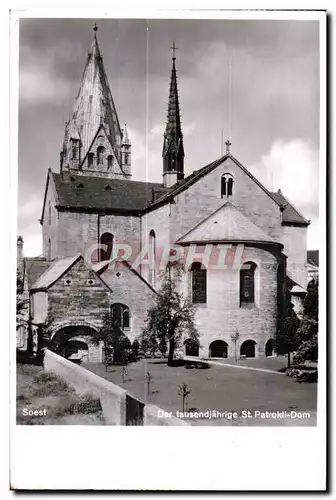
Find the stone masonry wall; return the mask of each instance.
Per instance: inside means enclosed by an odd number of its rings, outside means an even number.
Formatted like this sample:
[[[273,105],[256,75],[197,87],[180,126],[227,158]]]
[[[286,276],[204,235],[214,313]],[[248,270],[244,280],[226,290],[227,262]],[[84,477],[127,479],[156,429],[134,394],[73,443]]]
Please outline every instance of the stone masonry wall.
[[[230,159],[227,160],[186,190],[177,195],[175,199],[176,203],[171,205],[171,215],[169,219],[170,231],[170,236],[172,240],[178,239],[197,224],[207,217],[224,204],[228,200],[238,208],[242,209],[244,214],[267,233],[278,241],[280,241],[281,229],[281,213],[277,204],[248,176]],[[229,197],[221,198],[221,178],[224,173],[230,173],[233,177],[234,181],[233,186],[233,195]]]
[[[97,260],[98,224],[100,237],[105,232],[109,232],[113,234],[115,239],[115,243],[121,243],[126,242],[134,249],[134,253],[139,252],[140,240],[140,218],[136,217],[110,215],[98,216],[98,214],[93,214],[66,212],[59,212],[59,218],[58,241],[58,257],[70,256],[79,252],[87,255],[89,261]]]
[[[120,303],[124,304],[129,308],[130,314],[130,330],[125,332],[129,337],[131,341],[140,334],[144,325],[147,311],[152,304],[155,297],[155,292],[125,265],[121,264],[117,264],[115,268],[111,266],[106,269],[101,275],[102,279],[108,284],[112,291],[109,297],[110,304],[115,303]]]
[[[307,227],[283,226],[282,228],[283,232],[282,241],[284,248],[283,252],[287,255],[287,274],[295,281],[305,289],[307,285],[308,273],[306,265],[307,257]]]
[[[51,286],[48,292],[48,316],[56,323],[65,321],[71,318],[77,318],[82,321],[95,322],[99,321],[102,317],[103,313],[108,310],[110,293],[108,289],[96,275],[94,272],[87,267],[83,260],[79,260],[76,264],[65,273],[55,284]],[[70,284],[66,284],[66,280],[70,280]],[[93,284],[89,284],[89,280],[93,280]]]
[[[239,269],[227,269],[221,270],[207,269],[207,304],[196,304],[196,321],[200,334],[200,356],[208,356],[210,343],[215,340],[224,340],[228,345],[228,357],[234,356],[234,343],[231,339],[231,335],[236,333],[237,328],[240,336],[237,345],[237,355],[244,340],[253,340],[257,342],[256,351],[256,356],[265,356],[265,345],[268,340],[275,337],[277,317],[277,265],[276,258],[270,253],[262,249],[247,247],[244,252],[244,262],[251,261],[257,263],[257,268],[255,272],[255,304],[244,304],[240,308],[240,280]],[[182,292],[190,295],[190,274],[186,273],[183,279]]]

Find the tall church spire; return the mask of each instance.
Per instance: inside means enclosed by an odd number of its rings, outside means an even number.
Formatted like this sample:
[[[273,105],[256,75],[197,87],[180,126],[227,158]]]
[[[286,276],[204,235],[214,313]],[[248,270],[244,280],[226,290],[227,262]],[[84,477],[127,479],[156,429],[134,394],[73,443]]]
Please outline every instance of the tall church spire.
[[[181,126],[180,112],[179,105],[176,69],[175,63],[176,59],[175,53],[177,49],[174,39],[172,48],[173,52],[172,62],[173,61],[171,74],[169,96],[168,110],[166,126],[164,134],[163,155],[163,182],[165,186],[170,186],[174,184],[179,180],[184,179],[184,157],[183,136]]]
[[[95,24],[93,39],[84,70],[80,86],[70,118],[66,124],[64,141],[61,156],[61,170],[69,170],[82,175],[95,175],[107,177],[130,177],[130,164],[124,168],[122,150],[122,133],[113,99],[106,74],[97,39],[97,28]]]

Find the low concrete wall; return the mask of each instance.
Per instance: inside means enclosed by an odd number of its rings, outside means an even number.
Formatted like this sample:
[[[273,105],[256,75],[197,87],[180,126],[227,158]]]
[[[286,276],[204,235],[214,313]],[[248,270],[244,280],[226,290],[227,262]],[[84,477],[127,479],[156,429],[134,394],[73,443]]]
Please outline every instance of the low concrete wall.
[[[73,387],[78,394],[89,394],[100,399],[105,423],[109,425],[154,425],[165,426],[188,425],[186,422],[173,416],[168,416],[166,412],[160,408],[154,405],[146,405],[131,395],[125,390],[101,377],[47,349],[46,348],[43,362],[45,371],[53,372],[65,380],[69,385]]]
[[[49,350],[45,350],[44,363],[45,370],[53,372],[65,380],[69,385],[73,387],[78,394],[90,394],[100,399],[105,422],[109,425],[126,425],[126,399],[127,391],[102,378],[91,372],[60,356]]]

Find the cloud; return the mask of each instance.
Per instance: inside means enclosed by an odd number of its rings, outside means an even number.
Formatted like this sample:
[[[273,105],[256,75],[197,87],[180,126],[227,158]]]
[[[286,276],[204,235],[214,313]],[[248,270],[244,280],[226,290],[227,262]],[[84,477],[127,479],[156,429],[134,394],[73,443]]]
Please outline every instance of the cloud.
[[[308,246],[311,248],[318,247],[319,240],[318,235],[319,230],[318,223],[319,183],[319,156],[318,149],[308,140],[298,138],[287,142],[282,139],[276,139],[271,146],[269,152],[261,156],[260,160],[255,164],[247,167],[269,190],[274,191],[281,189],[283,193],[288,199],[306,218],[312,220],[308,230]]]
[[[73,94],[72,79],[68,75],[67,69],[72,65],[78,56],[80,48],[79,44],[69,48],[69,44],[60,42],[57,46],[45,48],[39,47],[32,51],[28,46],[20,46],[19,94],[20,102],[24,105],[29,105],[49,101],[60,105],[64,98],[67,98]]]
[[[41,102],[58,100],[69,97],[69,83],[65,80],[61,78],[58,78],[51,74],[46,74],[34,72],[33,70],[28,69],[21,72],[19,82],[19,90],[20,102],[23,104],[36,103]]]

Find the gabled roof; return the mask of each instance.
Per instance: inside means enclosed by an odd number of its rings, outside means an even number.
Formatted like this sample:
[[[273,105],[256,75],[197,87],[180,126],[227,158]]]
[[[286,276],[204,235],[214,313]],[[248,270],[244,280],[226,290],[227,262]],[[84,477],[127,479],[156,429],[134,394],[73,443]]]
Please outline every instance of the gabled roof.
[[[120,260],[119,262],[118,260],[118,265],[122,265],[128,269],[148,287],[153,293],[157,294],[157,291],[152,287],[148,281],[143,278],[132,266],[128,261]],[[113,259],[109,260],[107,260],[96,264],[92,266],[92,267],[101,279],[106,283],[104,279],[104,273],[106,269],[107,269],[109,264],[113,262]]]
[[[61,174],[53,173],[53,178],[57,194],[57,204],[58,208],[67,208],[81,210],[106,211],[123,211],[131,213],[138,213],[143,210],[152,202],[154,193],[157,190],[162,191],[163,187],[158,183],[151,183],[121,179],[107,179],[100,177],[73,176],[68,179],[63,178]],[[82,187],[78,187],[81,182]]]
[[[71,267],[81,258],[82,258],[80,254],[75,255],[70,257],[60,259],[53,261],[49,268],[38,278],[36,282],[32,285],[31,290],[46,289],[50,287],[54,283]]]
[[[156,208],[162,204],[169,202],[173,197],[177,195],[181,192],[188,188],[200,179],[213,170],[228,159],[230,159],[264,191],[275,203],[276,205],[280,206],[280,204],[273,194],[266,189],[251,173],[229,152],[223,156],[211,163],[194,172],[188,176],[183,180],[172,186],[166,194],[159,198],[153,203],[148,207],[148,211]]]
[[[223,206],[218,209],[212,214],[198,224],[177,241],[178,244],[184,244],[208,242],[248,242],[280,244],[249,219],[228,200]]]
[[[302,214],[288,201],[280,190],[272,193],[273,196],[283,208],[282,215],[282,222],[284,225],[289,224],[289,225],[294,224],[306,226],[310,224],[310,221],[304,218]]]

